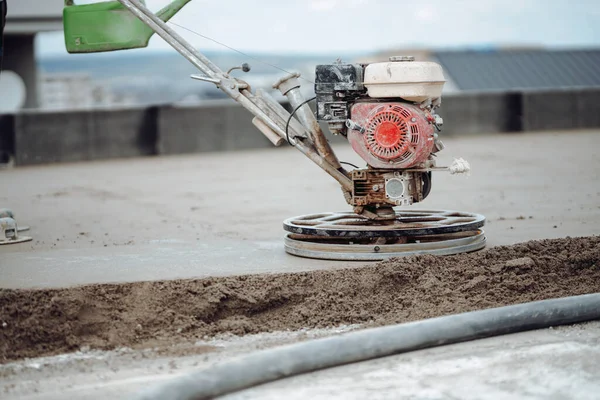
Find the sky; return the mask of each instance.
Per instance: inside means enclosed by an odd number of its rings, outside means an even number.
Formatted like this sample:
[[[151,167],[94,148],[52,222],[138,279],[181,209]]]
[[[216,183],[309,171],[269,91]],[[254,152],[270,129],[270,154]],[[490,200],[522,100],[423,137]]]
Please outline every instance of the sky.
[[[600,47],[600,0],[433,0],[427,1],[381,0],[193,0],[171,20],[177,24],[217,40],[241,51],[260,53],[319,53],[323,54],[370,53],[380,50],[422,47],[439,49],[446,48],[483,47],[503,45],[559,47]],[[39,34],[37,41],[38,55],[66,54],[61,32]],[[174,25],[174,29],[199,49],[214,50],[223,48]],[[151,40],[149,48],[157,50],[170,48],[163,40],[155,35]],[[169,0],[146,0],[147,7],[155,11],[168,4]],[[97,2],[88,0],[75,0],[77,4]]]

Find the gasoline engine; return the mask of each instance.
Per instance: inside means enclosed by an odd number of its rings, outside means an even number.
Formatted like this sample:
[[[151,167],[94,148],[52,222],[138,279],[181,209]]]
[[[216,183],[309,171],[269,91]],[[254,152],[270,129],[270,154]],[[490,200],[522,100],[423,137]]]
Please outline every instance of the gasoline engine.
[[[332,133],[345,136],[354,150],[367,164],[367,169],[356,169],[351,172],[352,192],[346,192],[346,201],[355,208],[355,212],[382,219],[394,215],[390,207],[408,205],[422,201],[431,191],[431,171],[435,166],[435,153],[443,149],[443,145],[437,135],[443,122],[441,117],[434,112],[440,104],[442,88],[445,81],[441,67],[434,62],[417,62],[411,57],[392,57],[389,62],[366,64],[343,64],[317,65],[315,87],[317,106],[317,120],[326,123]]]

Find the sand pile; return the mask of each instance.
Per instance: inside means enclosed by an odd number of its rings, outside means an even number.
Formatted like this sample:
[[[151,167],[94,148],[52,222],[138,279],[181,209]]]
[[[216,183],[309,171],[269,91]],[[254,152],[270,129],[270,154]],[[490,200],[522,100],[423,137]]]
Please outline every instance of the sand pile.
[[[93,285],[65,289],[43,290],[0,290],[0,362],[26,357],[48,355],[76,350],[84,346],[101,349],[166,345],[227,332],[239,335],[279,330],[332,326],[347,324],[383,325],[524,302],[600,291],[600,237],[535,241],[511,246],[503,246],[476,253],[442,257],[422,256],[391,260],[361,268],[288,274],[256,275],[208,279]]]

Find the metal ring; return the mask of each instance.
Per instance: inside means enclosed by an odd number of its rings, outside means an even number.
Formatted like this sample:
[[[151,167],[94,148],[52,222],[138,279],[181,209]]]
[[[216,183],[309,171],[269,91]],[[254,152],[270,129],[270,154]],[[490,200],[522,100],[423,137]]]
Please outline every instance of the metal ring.
[[[297,234],[331,237],[359,238],[374,237],[395,237],[442,234],[475,230],[486,224],[484,215],[446,210],[418,210],[414,209],[396,211],[396,219],[388,221],[378,221],[370,220],[363,216],[350,212],[332,212],[299,216],[285,220],[283,224],[284,230]]]
[[[450,255],[476,251],[485,247],[486,243],[485,231],[477,230],[470,236],[429,242],[400,244],[332,244],[292,239],[288,233],[285,238],[285,251],[290,254],[303,257],[330,260],[355,261],[379,261],[394,257],[401,257],[426,254],[433,255]]]

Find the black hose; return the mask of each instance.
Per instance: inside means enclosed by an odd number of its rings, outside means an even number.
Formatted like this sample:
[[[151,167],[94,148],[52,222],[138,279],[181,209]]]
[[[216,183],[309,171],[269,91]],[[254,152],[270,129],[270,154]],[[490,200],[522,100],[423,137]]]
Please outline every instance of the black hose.
[[[352,167],[356,169],[359,169],[359,167],[354,164],[350,163],[351,162],[340,161],[339,163],[343,165],[347,165]]]
[[[241,359],[222,363],[209,369],[188,374],[152,389],[139,398],[147,400],[170,399],[177,400],[208,399],[291,376],[318,370],[426,348],[536,329],[600,319],[600,293],[540,301],[504,307],[496,308],[353,332],[338,336],[315,340],[258,352]]]
[[[289,126],[292,119],[297,111],[303,106],[311,101],[315,100],[316,96],[306,100],[293,109],[288,118],[285,126],[285,130],[286,138],[289,144],[293,147],[295,147],[295,143],[294,143],[290,140],[289,131]],[[296,137],[292,138],[296,140]]]
[[[432,185],[431,184],[432,177],[432,173],[433,172],[430,171],[422,173],[422,182],[423,180],[422,196],[423,200],[428,197],[430,193]]]

